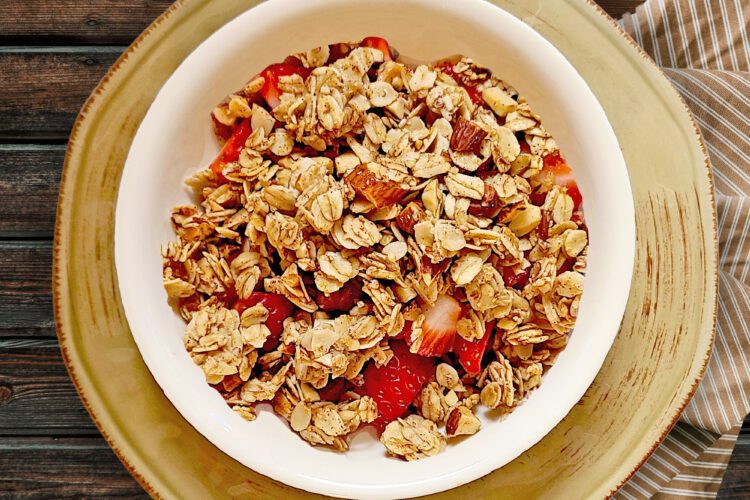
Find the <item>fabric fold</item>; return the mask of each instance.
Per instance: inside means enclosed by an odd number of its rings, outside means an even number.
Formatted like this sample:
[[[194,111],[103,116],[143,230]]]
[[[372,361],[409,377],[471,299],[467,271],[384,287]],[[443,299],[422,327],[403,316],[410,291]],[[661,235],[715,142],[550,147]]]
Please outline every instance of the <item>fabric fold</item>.
[[[750,212],[750,45],[748,41],[750,2],[738,0],[648,0],[633,13],[624,15],[619,24],[660,66],[691,109],[704,137],[715,182],[719,244],[719,291],[716,340],[705,376],[680,419],[661,445],[617,494],[616,498],[712,498],[716,497],[744,418],[750,411]]]

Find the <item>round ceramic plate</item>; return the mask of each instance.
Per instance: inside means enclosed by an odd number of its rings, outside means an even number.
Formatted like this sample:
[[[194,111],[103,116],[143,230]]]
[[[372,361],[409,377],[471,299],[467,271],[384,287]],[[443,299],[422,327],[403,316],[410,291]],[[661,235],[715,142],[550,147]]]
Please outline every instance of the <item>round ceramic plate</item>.
[[[700,138],[685,106],[663,76],[600,10],[582,0],[565,2],[506,0],[494,2],[538,30],[566,56],[591,87],[613,126],[627,162],[633,190],[638,237],[635,271],[628,307],[618,337],[600,373],[579,404],[545,438],[508,465],[449,494],[468,497],[512,495],[521,489],[525,495],[603,496],[617,489],[659,443],[693,393],[707,362],[713,336],[716,290],[716,243],[711,180]],[[138,125],[158,91],[180,62],[213,31],[257,1],[203,1],[178,2],[124,54],[87,103],[72,134],[62,183],[55,248],[55,308],[61,345],[71,376],[91,414],[118,455],[151,494],[176,497],[245,496],[291,497],[303,493],[268,479],[223,454],[183,420],[153,381],[133,342],[120,301],[113,263],[114,207],[123,164]]]

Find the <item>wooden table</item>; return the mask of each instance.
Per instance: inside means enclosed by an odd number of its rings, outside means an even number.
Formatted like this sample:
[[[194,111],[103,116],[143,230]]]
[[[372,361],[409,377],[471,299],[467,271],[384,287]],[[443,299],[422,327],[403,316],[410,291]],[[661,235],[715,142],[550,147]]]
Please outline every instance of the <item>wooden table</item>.
[[[0,21],[0,496],[19,497],[146,496],[138,484],[132,479],[100,435],[77,396],[63,365],[54,330],[51,293],[51,260],[56,198],[67,138],[78,109],[110,65],[141,30],[172,3],[167,0],[3,0]],[[750,496],[750,428],[745,426],[722,487],[723,496]],[[615,17],[639,4],[640,0],[602,0],[598,3]]]

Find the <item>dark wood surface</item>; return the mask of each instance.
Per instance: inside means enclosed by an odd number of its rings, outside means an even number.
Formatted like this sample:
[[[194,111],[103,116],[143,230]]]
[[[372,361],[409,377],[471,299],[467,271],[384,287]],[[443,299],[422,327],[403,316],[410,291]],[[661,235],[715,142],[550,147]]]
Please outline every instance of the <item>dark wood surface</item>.
[[[145,497],[144,493],[113,454],[88,416],[67,376],[55,336],[51,295],[51,258],[56,198],[67,137],[76,115],[86,97],[121,51],[158,15],[172,3],[166,0],[2,0],[0,23],[0,497],[15,498]],[[722,498],[750,497],[750,427],[745,425],[722,486]],[[641,0],[599,0],[599,4],[614,17],[635,8]]]

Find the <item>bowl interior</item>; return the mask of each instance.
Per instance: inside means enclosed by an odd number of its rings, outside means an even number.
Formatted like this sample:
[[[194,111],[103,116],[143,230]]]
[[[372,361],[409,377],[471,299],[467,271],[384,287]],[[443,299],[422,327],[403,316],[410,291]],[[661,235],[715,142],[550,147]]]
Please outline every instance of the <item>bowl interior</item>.
[[[520,20],[482,0],[434,1],[321,0],[314,2],[271,0],[243,14],[212,35],[187,58],[161,90],[139,128],[125,164],[118,197],[115,233],[115,258],[122,301],[133,336],[149,369],[172,403],[194,427],[228,455],[259,472],[295,487],[331,495],[364,497],[413,496],[448,489],[477,478],[514,459],[539,440],[567,414],[593,380],[614,340],[627,300],[634,253],[635,236],[632,199],[624,161],[606,116],[584,81],[556,49]],[[458,53],[468,55],[517,88],[539,114],[571,164],[584,198],[590,243],[587,277],[576,328],[569,344],[533,395],[505,419],[482,413],[483,428],[479,434],[452,445],[441,455],[412,463],[387,458],[371,431],[357,433],[348,453],[340,454],[309,446],[290,431],[285,423],[268,411],[261,411],[256,422],[245,422],[225,405],[221,397],[205,383],[201,370],[193,364],[182,345],[183,322],[168,305],[161,283],[160,245],[174,238],[168,219],[171,207],[192,200],[183,180],[208,164],[220,147],[211,131],[209,114],[215,104],[259,70],[293,52],[332,42],[358,39],[371,35],[382,36],[409,58],[428,61]]]

